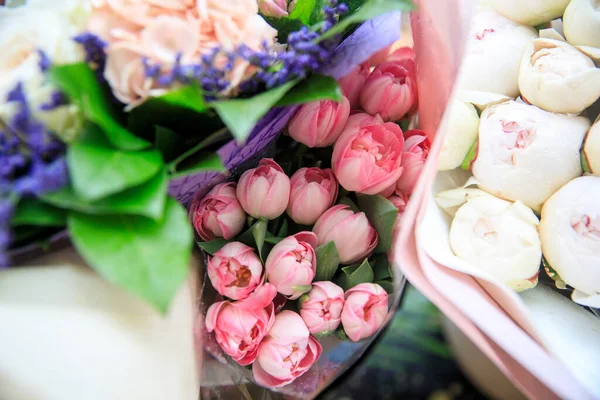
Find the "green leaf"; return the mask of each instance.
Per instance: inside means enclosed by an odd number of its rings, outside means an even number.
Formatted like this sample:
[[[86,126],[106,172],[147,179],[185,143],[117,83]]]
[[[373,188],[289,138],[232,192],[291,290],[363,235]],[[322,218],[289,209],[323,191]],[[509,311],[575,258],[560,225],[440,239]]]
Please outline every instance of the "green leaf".
[[[37,199],[25,198],[20,200],[11,221],[12,226],[32,225],[39,226],[62,226],[66,225],[67,213],[65,210],[48,205]]]
[[[260,256],[262,260],[263,247],[265,243],[265,239],[267,235],[267,231],[268,221],[264,219],[259,219],[245,232],[244,232],[235,239],[249,246],[253,247],[257,249]]]
[[[277,32],[277,38],[279,43],[283,44],[287,43],[288,35],[293,32],[300,30],[304,25],[301,20],[297,19],[284,18],[264,17],[268,24],[274,28]]]
[[[158,223],[141,217],[129,216],[98,216],[73,213],[68,218],[69,232],[76,248],[92,268],[111,282],[146,300],[162,313],[166,313],[172,299],[188,274],[193,237],[185,209],[173,199],[169,198],[166,205],[162,222]]]
[[[151,179],[143,184],[114,195],[110,196],[94,202],[89,202],[83,199],[76,194],[72,187],[68,186],[56,192],[46,194],[41,197],[43,201],[57,207],[77,211],[88,214],[99,215],[110,215],[121,214],[145,216],[154,220],[158,220],[162,219],[167,195],[166,195],[168,183],[166,172],[163,170]]]
[[[160,126],[155,126],[154,147],[162,154],[164,161],[170,161],[176,158],[180,152],[184,141],[179,135],[169,128],[164,127]]]
[[[470,170],[473,162],[474,162],[477,156],[478,150],[478,141],[476,141],[470,148],[461,165],[461,168],[465,170]]]
[[[322,40],[339,34],[343,34],[351,25],[372,19],[380,15],[395,11],[412,11],[414,7],[412,0],[368,0],[355,12],[349,16],[343,19],[331,29],[321,36],[318,40]]]
[[[277,235],[278,237],[282,237],[283,238],[287,237],[288,227],[288,220],[286,219],[284,219],[282,224]]]
[[[330,77],[321,75],[313,75],[288,91],[277,103],[276,106],[284,106],[307,103],[310,102],[325,99],[330,99],[338,102],[342,102],[343,96],[340,88],[336,80]]]
[[[376,253],[386,253],[390,250],[392,242],[393,230],[397,217],[398,211],[394,204],[382,196],[378,195],[369,196],[367,195],[357,194],[358,203],[361,210],[365,213],[371,224],[377,232],[379,237],[378,245],[375,250]]]
[[[346,291],[359,284],[364,283],[369,283],[373,282],[374,274],[372,269],[367,258],[362,263],[342,268],[342,273],[337,281],[338,285]]]
[[[336,273],[339,266],[339,256],[334,242],[332,241],[315,248],[315,253],[317,260],[315,281],[330,281]]]
[[[220,159],[216,153],[205,155],[199,160],[195,160],[192,156],[196,155],[203,149],[229,137],[229,131],[225,128],[217,131],[211,134],[194,146],[173,160],[168,166],[169,170],[172,174],[177,174],[179,172],[193,170],[194,173],[203,170],[207,170],[211,169],[220,171],[224,171],[225,169]]]
[[[269,244],[275,245],[281,241],[285,239],[285,237],[277,237],[271,236],[273,237],[269,237],[265,238],[265,242]]]
[[[217,101],[211,104],[217,112],[234,137],[239,142],[245,142],[255,125],[298,81],[292,81],[285,84],[249,98],[241,99],[234,99],[221,101]]]
[[[176,178],[198,173],[204,171],[213,171],[224,172],[227,170],[223,164],[221,159],[217,153],[209,153],[207,154],[199,155],[199,160],[197,161],[192,158],[188,160],[179,167],[178,171],[172,173],[171,177]]]
[[[374,280],[379,281],[391,279],[393,278],[393,274],[391,268],[391,264],[388,259],[387,254],[378,254],[375,258],[373,267],[374,275]]]
[[[310,19],[316,4],[316,0],[297,0],[293,10],[290,14],[289,19],[299,19],[302,23],[307,25],[310,23]]]
[[[373,282],[379,285],[389,294],[393,294],[394,292],[394,287],[392,281],[382,280]]]
[[[93,145],[83,142],[79,142],[69,146],[67,157],[69,172],[74,189],[79,196],[90,201],[97,200],[138,185],[156,175],[163,165],[161,154],[154,149],[134,152],[114,149],[97,145]]]
[[[585,173],[592,173],[592,171],[589,165],[589,164],[586,153],[585,152],[583,148],[582,149],[580,153],[581,163],[582,168]]]
[[[86,63],[78,63],[53,67],[49,73],[50,79],[66,93],[72,102],[76,103],[81,109],[87,119],[99,125],[110,142],[117,148],[125,150],[140,150],[149,147],[150,143],[134,135],[121,125],[113,114],[113,110],[99,83],[95,74]]]
[[[352,211],[356,213],[361,211],[354,201],[352,201],[349,197],[345,196],[339,199],[337,203],[338,204],[348,205],[352,210]]]
[[[161,106],[174,106],[192,110],[198,113],[204,113],[207,109],[202,90],[196,85],[187,85],[167,93],[157,98],[162,102]]]
[[[230,244],[230,241],[222,238],[218,238],[211,241],[205,242],[197,242],[197,244],[202,250],[211,255],[213,255],[229,242]]]

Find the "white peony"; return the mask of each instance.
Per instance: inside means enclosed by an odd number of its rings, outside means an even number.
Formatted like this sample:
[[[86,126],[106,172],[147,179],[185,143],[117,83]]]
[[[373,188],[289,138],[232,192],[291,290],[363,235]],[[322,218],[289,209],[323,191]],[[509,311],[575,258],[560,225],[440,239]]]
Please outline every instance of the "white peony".
[[[567,39],[572,45],[585,46],[600,48],[600,8],[597,0],[571,0],[563,16],[563,26],[565,35]]]
[[[439,170],[450,170],[460,166],[472,145],[476,142],[478,134],[479,120],[479,116],[476,109],[472,104],[453,98],[450,103],[447,126],[447,131],[441,151],[439,161]]]
[[[572,297],[577,303],[600,308],[600,177],[594,176],[585,176],[572,180],[554,194],[545,204],[542,210],[540,228],[540,233],[544,257],[552,269],[559,276],[554,276],[552,271],[548,270],[550,275],[576,289]]]
[[[600,175],[600,118],[596,120],[589,130],[586,137],[582,151],[582,157],[584,157],[584,161],[587,165],[588,172],[592,173],[596,175]]]
[[[519,24],[494,12],[487,11],[477,13],[468,39],[467,52],[463,60],[458,85],[459,90],[471,91],[488,92],[508,96],[513,98],[519,95],[518,80],[519,67],[523,51],[532,39],[537,37],[537,31],[532,27]]]
[[[514,203],[497,198],[478,189],[455,189],[437,194],[436,201],[443,207],[447,207],[452,201],[465,202],[456,212],[450,228],[450,244],[455,255],[516,290],[524,290],[536,286],[542,253],[538,229],[539,221],[531,209],[519,202]]]
[[[534,26],[551,21],[562,16],[570,0],[492,0],[491,2],[496,12],[512,20],[522,24]]]
[[[485,190],[496,196],[514,201],[519,200],[538,213],[544,202],[563,185],[583,173],[580,158],[580,149],[585,135],[590,126],[589,120],[583,117],[563,115],[548,112],[534,106],[515,101],[510,101],[486,108],[482,114],[479,131],[478,153],[472,165],[472,171],[474,176]]]
[[[600,96],[600,70],[589,57],[568,43],[560,40],[540,38],[532,41],[523,54],[519,76],[519,87],[522,95],[529,102],[545,110],[554,112],[579,114],[596,101]]]
[[[47,103],[55,88],[47,82],[39,67],[40,59],[39,50],[43,51],[54,64],[65,64],[83,61],[83,51],[80,45],[73,41],[73,37],[84,30],[87,13],[86,0],[63,0],[54,2],[29,1],[26,6],[15,8],[0,8],[0,118],[7,120],[15,110],[12,104],[6,104],[6,96],[19,82],[23,82],[25,91],[35,117],[45,123],[49,129],[68,136],[74,132],[68,132],[75,128],[74,124],[81,124],[81,119],[75,106],[71,105],[60,107],[50,112],[44,112],[39,109],[41,105]]]

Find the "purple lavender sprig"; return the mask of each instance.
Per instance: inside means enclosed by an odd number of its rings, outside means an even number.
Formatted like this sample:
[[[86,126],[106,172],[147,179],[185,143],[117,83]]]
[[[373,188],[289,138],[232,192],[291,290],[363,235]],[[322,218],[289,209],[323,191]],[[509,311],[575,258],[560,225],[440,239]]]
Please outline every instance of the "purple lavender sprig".
[[[0,268],[8,266],[10,261],[6,253],[11,241],[10,220],[14,212],[17,199],[27,197],[37,197],[45,193],[58,190],[68,184],[68,174],[65,156],[65,145],[55,136],[46,130],[44,125],[33,117],[30,106],[26,98],[22,82],[7,94],[6,101],[16,105],[17,111],[6,124],[5,128],[0,131]],[[54,95],[49,103],[41,107],[45,110],[64,100],[59,93]]]
[[[105,82],[103,76],[106,63],[106,49],[109,44],[96,35],[88,32],[78,35],[73,38],[74,41],[82,45],[85,53],[85,60],[96,73],[98,78],[101,82]]]

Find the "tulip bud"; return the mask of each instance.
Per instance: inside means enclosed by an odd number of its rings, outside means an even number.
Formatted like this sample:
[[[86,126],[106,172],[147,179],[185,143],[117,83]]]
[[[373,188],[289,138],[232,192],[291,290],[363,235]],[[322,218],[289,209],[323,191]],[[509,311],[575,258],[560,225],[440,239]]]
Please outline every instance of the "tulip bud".
[[[571,0],[568,5],[563,16],[563,22],[564,32],[568,42],[575,46],[587,46],[600,48],[600,11],[597,0]]]
[[[519,202],[512,203],[495,197],[477,189],[455,189],[450,192],[465,192],[464,197],[465,203],[457,211],[452,222],[449,237],[452,249],[456,256],[470,263],[473,267],[486,272],[494,278],[516,290],[522,290],[530,288],[536,285],[541,259],[541,245],[538,233],[539,221],[531,209]]]
[[[519,200],[535,211],[539,212],[543,203],[556,191],[570,180],[582,174],[579,150],[586,132],[590,125],[586,118],[552,113],[540,109],[534,106],[514,101],[504,103],[489,107],[482,113],[479,131],[478,153],[472,165],[473,175],[487,191],[498,197],[514,201]]]
[[[541,38],[533,40],[531,44],[526,48],[521,64],[519,76],[519,87],[522,95],[528,102],[548,111],[563,113],[579,114],[596,101],[600,96],[600,70],[590,58],[566,42],[557,40]]]
[[[289,178],[278,164],[271,159],[262,159],[257,168],[251,169],[243,173],[239,180],[236,193],[239,202],[244,210],[249,214],[255,218],[265,218],[271,220],[280,216],[286,209],[289,201],[290,189],[290,182]]]
[[[596,175],[600,175],[600,124],[597,119],[588,132],[585,140],[582,152],[582,157],[584,158],[583,163],[587,167],[587,171]]]
[[[233,303],[225,301],[212,304],[208,309],[205,321],[205,325],[208,332],[215,332],[215,337],[217,342],[226,354],[230,356],[242,366],[249,365],[254,362],[258,353],[259,345],[269,330],[273,326],[275,319],[273,300],[276,294],[275,290],[271,285],[267,284],[258,289],[253,295],[245,300]]]
[[[334,147],[332,158],[332,168],[341,186],[347,190],[371,195],[380,193],[391,187],[399,178],[402,173],[402,155],[404,144],[403,134],[399,126],[394,123],[385,123],[361,126],[356,124],[347,126]]]
[[[343,94],[349,101],[351,109],[356,109],[360,108],[360,94],[366,80],[370,74],[370,67],[368,63],[363,63],[357,67],[350,73],[338,80],[338,82]]]
[[[448,111],[447,131],[440,154],[438,169],[442,171],[456,168],[460,166],[473,144],[477,141],[479,125],[479,116],[476,109],[472,104],[464,102],[456,98],[452,98]]]
[[[380,285],[372,283],[362,283],[348,290],[345,294],[346,299],[342,313],[341,320],[345,333],[352,341],[356,342],[362,339],[370,336],[377,332],[382,326],[388,314],[388,294]]]
[[[323,282],[314,282],[311,290],[301,304],[300,309],[300,314],[307,326],[311,334],[332,332],[337,329],[341,321],[341,315],[344,304],[344,290],[328,280]]]
[[[288,17],[288,7],[287,0],[259,0],[259,8],[260,12],[263,16],[277,18]]]
[[[572,296],[573,300],[577,303],[591,307],[600,307],[600,270],[599,266],[600,244],[600,177],[592,176],[586,176],[577,178],[568,183],[548,199],[542,210],[540,226],[540,234],[544,256],[551,269],[546,269],[550,276],[571,286],[575,289]]]
[[[491,2],[496,12],[512,20],[525,25],[536,26],[553,20],[562,16],[570,0],[492,0]]]
[[[344,97],[341,103],[330,100],[322,100],[304,104],[298,111],[292,119],[288,127],[290,136],[295,140],[311,148],[318,147],[326,147],[332,145],[339,137],[348,119],[350,111],[350,105],[348,99]]]
[[[316,273],[316,258],[314,250],[317,246],[317,236],[311,232],[301,232],[286,238],[275,245],[269,254],[266,261],[265,266],[268,281],[276,287],[277,291],[292,300],[296,299],[311,289],[311,284]]]
[[[423,168],[429,152],[430,146],[430,142],[425,132],[418,130],[408,130],[404,136],[405,140],[402,160],[403,172],[396,184],[396,193],[402,193],[406,195],[411,194],[417,182]]]
[[[537,37],[537,31],[532,27],[521,25],[491,11],[476,13],[467,45],[467,53],[464,58],[457,86],[460,90],[487,92],[509,96],[514,98],[519,95],[518,80],[519,68],[523,52],[532,39]]]
[[[322,346],[310,334],[304,322],[298,314],[288,310],[283,310],[275,317],[275,321],[268,334],[260,345],[257,357],[252,369],[255,380],[260,385],[273,388],[287,385],[308,371],[313,364],[318,360],[322,352]]]
[[[199,203],[192,205],[191,215],[194,227],[197,232],[203,241],[209,241],[218,238],[231,239],[241,232],[244,226],[246,219],[246,214],[242,208],[236,197],[236,186],[233,182],[216,185]]]
[[[412,60],[414,63],[415,57],[414,49],[411,47],[402,47],[395,50],[390,54],[389,55],[387,61],[390,62],[402,62],[408,60]]]
[[[237,242],[231,242],[224,246],[214,254],[214,256],[209,258],[207,268],[207,273],[212,285],[218,293],[233,300],[241,300],[246,298],[253,292],[255,288],[262,284],[264,280],[262,263],[252,248],[241,243]]]
[[[363,212],[355,213],[346,205],[336,205],[325,212],[317,221],[313,228],[313,232],[318,236],[318,245],[322,245],[334,241],[339,257],[341,264],[352,264],[362,260],[370,255],[378,243],[378,236],[376,231],[370,224],[366,216]]]
[[[355,129],[357,129],[364,126],[381,124],[385,121],[377,114],[375,116],[362,112],[350,115],[346,124],[344,128],[344,131]]]
[[[413,60],[405,60],[398,62],[386,62],[376,67],[371,73],[364,85],[360,97],[360,103],[365,111],[373,115],[378,114],[382,117],[384,121],[397,121],[401,119],[409,112],[414,112],[417,108],[418,98],[416,76],[416,68]]]
[[[328,169],[323,170],[319,168],[301,168],[291,177],[291,185],[290,200],[287,208],[287,212],[290,217],[295,222],[302,225],[313,225],[320,216],[335,203],[338,192],[338,185],[332,170]]]

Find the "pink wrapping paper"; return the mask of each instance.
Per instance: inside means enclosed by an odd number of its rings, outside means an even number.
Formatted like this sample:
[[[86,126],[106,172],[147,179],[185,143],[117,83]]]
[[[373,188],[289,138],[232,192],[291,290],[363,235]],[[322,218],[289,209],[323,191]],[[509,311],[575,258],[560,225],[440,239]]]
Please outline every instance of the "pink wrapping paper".
[[[592,397],[560,362],[553,358],[540,342],[527,316],[527,311],[510,290],[496,284],[448,267],[433,260],[424,250],[419,240],[419,228],[429,204],[432,188],[437,172],[437,163],[444,135],[444,112],[453,89],[464,50],[471,15],[474,11],[475,2],[468,0],[418,0],[419,12],[412,15],[412,23],[418,67],[419,91],[419,122],[423,130],[434,140],[427,163],[402,220],[393,251],[393,259],[395,266],[400,268],[412,284],[424,294],[475,343],[522,392],[531,398],[591,399]]]

